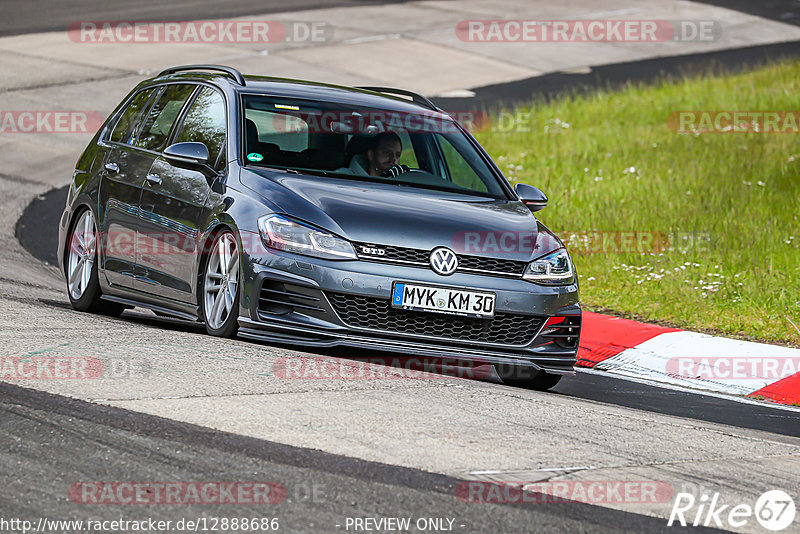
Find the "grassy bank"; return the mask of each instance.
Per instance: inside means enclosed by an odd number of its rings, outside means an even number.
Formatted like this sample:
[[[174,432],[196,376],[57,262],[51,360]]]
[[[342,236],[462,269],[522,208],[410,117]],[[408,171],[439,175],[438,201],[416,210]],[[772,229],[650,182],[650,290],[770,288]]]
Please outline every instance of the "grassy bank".
[[[534,184],[548,195],[551,203],[540,215],[542,221],[567,239],[580,276],[582,299],[587,309],[604,310],[649,321],[663,321],[694,330],[800,345],[800,315],[800,133],[675,133],[666,124],[671,112],[683,110],[800,110],[800,62],[788,62],[733,76],[713,76],[561,98],[506,112],[477,136],[511,181]]]

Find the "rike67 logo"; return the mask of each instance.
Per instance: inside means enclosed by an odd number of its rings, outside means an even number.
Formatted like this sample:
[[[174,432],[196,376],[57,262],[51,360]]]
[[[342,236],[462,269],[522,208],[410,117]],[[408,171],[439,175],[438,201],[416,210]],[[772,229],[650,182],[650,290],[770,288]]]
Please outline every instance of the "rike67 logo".
[[[792,497],[782,490],[771,490],[764,493],[758,498],[753,506],[747,503],[731,504],[722,502],[719,492],[710,496],[704,492],[698,500],[694,494],[681,492],[676,495],[672,510],[668,522],[668,526],[672,526],[676,522],[682,526],[699,526],[723,528],[742,528],[749,524],[754,517],[763,528],[775,532],[787,529],[794,521],[796,514],[796,508]]]

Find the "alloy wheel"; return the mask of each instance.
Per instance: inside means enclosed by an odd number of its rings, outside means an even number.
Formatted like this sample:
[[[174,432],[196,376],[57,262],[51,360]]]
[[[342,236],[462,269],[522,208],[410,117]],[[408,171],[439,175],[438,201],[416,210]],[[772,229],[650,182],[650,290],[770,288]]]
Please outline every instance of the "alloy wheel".
[[[238,292],[239,260],[238,248],[233,233],[225,232],[218,236],[209,254],[204,279],[204,304],[205,318],[209,327],[214,330],[219,330],[223,328],[231,315],[236,313],[234,306]]]
[[[96,242],[96,229],[93,215],[90,210],[85,210],[75,225],[70,240],[70,244],[67,271],[68,275],[68,289],[73,300],[78,300],[83,296],[89,285],[95,260]]]

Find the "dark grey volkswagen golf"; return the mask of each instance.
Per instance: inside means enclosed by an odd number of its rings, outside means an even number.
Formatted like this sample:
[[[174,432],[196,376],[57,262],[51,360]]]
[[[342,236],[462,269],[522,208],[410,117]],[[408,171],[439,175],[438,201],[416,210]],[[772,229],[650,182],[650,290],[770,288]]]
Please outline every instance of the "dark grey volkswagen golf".
[[[540,389],[552,388],[562,375],[574,372],[581,322],[575,267],[562,242],[532,214],[546,206],[547,197],[534,187],[520,184],[513,189],[484,150],[463,126],[422,96],[404,90],[375,87],[350,88],[303,81],[243,75],[232,68],[212,65],[173,67],[138,85],[110,116],[79,159],[60,224],[59,256],[74,309],[117,315],[127,308],[144,307],[163,315],[202,321],[210,334],[320,347],[341,345],[494,366],[504,379]]]

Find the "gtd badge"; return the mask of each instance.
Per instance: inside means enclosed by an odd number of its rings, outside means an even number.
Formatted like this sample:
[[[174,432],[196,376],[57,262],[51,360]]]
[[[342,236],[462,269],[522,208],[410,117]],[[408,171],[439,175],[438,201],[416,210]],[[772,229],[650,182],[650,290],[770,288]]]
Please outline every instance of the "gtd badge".
[[[445,276],[453,274],[458,269],[458,259],[455,253],[450,249],[446,247],[438,247],[431,252],[430,259],[430,263],[433,270],[438,274]]]
[[[387,252],[383,249],[372,247],[361,246],[360,249],[362,254],[374,256],[384,256]]]

